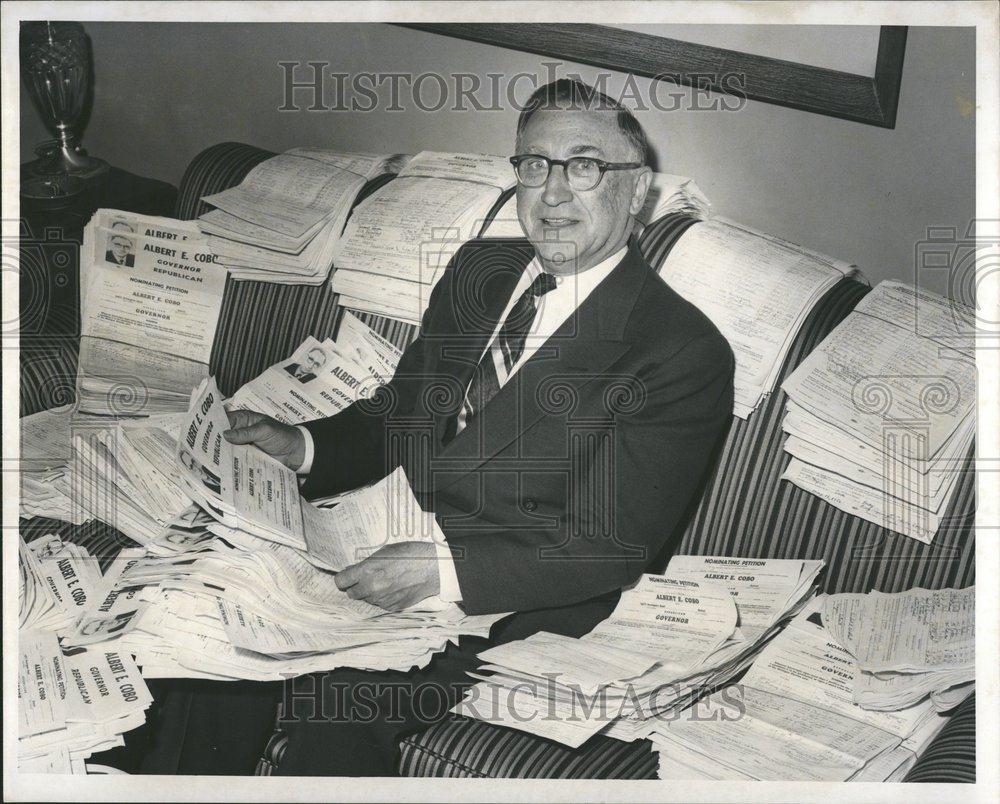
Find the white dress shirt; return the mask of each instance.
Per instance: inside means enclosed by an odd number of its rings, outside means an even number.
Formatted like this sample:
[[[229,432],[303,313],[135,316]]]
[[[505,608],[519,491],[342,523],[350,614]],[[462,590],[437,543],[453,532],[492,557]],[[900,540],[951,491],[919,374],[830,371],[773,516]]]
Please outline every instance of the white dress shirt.
[[[508,374],[505,369],[498,349],[494,349],[494,358],[501,360],[498,366],[498,377],[501,387],[555,332],[586,299],[602,280],[606,278],[624,257],[627,249],[624,247],[610,257],[582,273],[556,278],[556,287],[536,301],[537,307],[522,353]],[[440,597],[443,601],[458,602],[462,599],[453,558],[444,534],[435,521],[435,545],[438,557]],[[501,326],[518,300],[542,271],[542,266],[535,257],[529,264],[516,285],[507,304],[500,317],[486,348],[492,348],[497,341]],[[299,426],[305,440],[305,458],[297,473],[306,476],[311,470],[315,455],[312,437],[307,428]],[[456,434],[466,427],[464,406],[458,417]]]

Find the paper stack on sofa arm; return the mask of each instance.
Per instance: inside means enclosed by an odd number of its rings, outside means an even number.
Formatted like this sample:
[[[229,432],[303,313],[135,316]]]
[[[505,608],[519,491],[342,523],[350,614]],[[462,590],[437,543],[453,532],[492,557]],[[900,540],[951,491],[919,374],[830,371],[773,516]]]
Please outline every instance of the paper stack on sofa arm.
[[[957,487],[961,468],[975,434],[976,377],[971,335],[964,332],[961,322],[972,320],[973,311],[941,297],[892,280],[879,284],[855,309],[799,366],[782,386],[789,396],[782,428],[788,435],[784,448],[793,457],[782,477],[843,511],[927,544],[931,543]]]
[[[467,241],[477,236],[503,191],[514,187],[514,171],[505,157],[481,154],[443,153],[424,151],[415,156],[397,176],[359,204],[352,215],[337,248],[330,289],[341,296],[340,302],[343,306],[418,324],[433,289],[454,253]]]
[[[769,393],[773,392],[785,358],[808,314],[827,291],[843,278],[857,275],[857,267],[730,221],[714,219],[694,224],[681,235],[662,264],[659,273],[669,286],[708,316],[731,345],[736,363],[734,382],[734,415],[745,420]]]
[[[674,556],[663,576],[644,575],[633,588],[624,591],[613,615],[578,640],[542,632],[522,641],[504,644],[479,654],[487,663],[471,675],[478,680],[454,712],[499,723],[577,747],[598,732],[629,741],[649,735],[659,719],[668,718],[742,670],[779,627],[811,597],[822,562],[812,561],[694,556]]]
[[[826,598],[822,612],[823,621],[828,630],[854,657],[860,670],[854,680],[854,700],[865,709],[892,711],[924,701],[928,696],[939,711],[951,710],[973,690],[975,674],[975,590],[974,586],[963,589],[928,590],[915,589],[902,593],[838,594]]]
[[[657,722],[651,738],[660,760],[659,774],[661,779],[803,781],[894,781],[902,778],[946,720],[929,701],[890,712],[870,712],[855,704],[853,685],[860,671],[852,655],[818,623],[818,612],[823,609],[822,599],[815,600],[763,649],[739,684],[720,690],[672,720]]]
[[[332,263],[334,250],[356,198],[368,180],[394,169],[395,156],[358,153],[344,153],[313,148],[296,148],[260,163],[250,171],[239,186],[202,198],[216,208],[199,217],[199,227],[207,234],[210,245],[237,280],[256,280],[276,283],[318,285],[326,281]]]

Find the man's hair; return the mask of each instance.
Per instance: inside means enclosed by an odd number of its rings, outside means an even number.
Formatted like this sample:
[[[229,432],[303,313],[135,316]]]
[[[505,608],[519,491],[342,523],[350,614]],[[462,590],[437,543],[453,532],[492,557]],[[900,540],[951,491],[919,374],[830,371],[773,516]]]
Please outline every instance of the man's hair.
[[[649,147],[645,133],[632,112],[616,100],[588,85],[572,79],[562,78],[540,87],[531,95],[520,114],[517,126],[517,139],[520,140],[524,130],[535,113],[540,110],[591,111],[602,111],[615,112],[618,127],[638,153],[640,163],[647,164]]]
[[[115,220],[111,225],[111,230],[113,231],[117,229],[124,229],[130,233],[134,234],[134,230],[132,226],[126,222],[121,220]]]

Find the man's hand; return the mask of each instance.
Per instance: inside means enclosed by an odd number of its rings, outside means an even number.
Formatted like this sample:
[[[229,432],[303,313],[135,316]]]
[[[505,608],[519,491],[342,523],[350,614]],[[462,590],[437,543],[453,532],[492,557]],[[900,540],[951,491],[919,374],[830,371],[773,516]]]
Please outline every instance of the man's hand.
[[[435,545],[429,542],[399,542],[384,546],[367,558],[337,573],[335,579],[336,586],[353,599],[360,599],[390,611],[399,611],[439,592],[439,574]]]
[[[227,411],[231,428],[223,433],[227,441],[234,444],[252,444],[279,461],[295,472],[302,466],[305,458],[305,438],[300,430],[293,426],[281,423],[261,413],[245,410]]]

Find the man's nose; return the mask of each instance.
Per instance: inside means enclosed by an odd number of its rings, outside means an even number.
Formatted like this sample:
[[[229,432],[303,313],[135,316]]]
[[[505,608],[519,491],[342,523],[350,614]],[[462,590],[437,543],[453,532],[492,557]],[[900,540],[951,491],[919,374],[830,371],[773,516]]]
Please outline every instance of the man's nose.
[[[573,197],[573,192],[568,182],[564,165],[552,165],[544,187],[542,198],[543,202],[551,207],[570,201]]]

